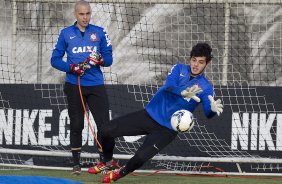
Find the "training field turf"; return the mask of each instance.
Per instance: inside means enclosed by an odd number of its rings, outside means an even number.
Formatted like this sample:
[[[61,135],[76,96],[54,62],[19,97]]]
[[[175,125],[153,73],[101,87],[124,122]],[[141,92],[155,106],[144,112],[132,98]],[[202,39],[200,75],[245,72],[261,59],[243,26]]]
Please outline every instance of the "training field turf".
[[[246,177],[230,176],[222,177],[202,176],[188,175],[182,176],[174,174],[157,174],[149,176],[145,176],[148,174],[142,174],[138,173],[138,176],[130,175],[123,178],[114,183],[127,184],[135,184],[133,183],[140,184],[282,184],[282,177],[266,177],[268,176],[260,177]],[[101,183],[102,175],[91,175],[84,171],[80,176],[74,176],[70,174],[70,171],[53,170],[31,169],[24,169],[22,170],[0,170],[0,175],[17,175],[24,176],[28,175],[33,176],[45,176],[52,177],[61,178],[78,181],[87,184],[92,184]]]

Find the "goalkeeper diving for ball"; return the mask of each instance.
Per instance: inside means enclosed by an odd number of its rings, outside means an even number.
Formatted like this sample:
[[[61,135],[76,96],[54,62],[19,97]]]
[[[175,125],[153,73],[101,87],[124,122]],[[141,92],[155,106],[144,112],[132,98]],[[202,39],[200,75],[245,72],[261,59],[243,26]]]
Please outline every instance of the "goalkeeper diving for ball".
[[[101,130],[103,153],[106,160],[111,160],[113,156],[113,151],[115,144],[110,144],[102,140],[124,136],[146,135],[143,143],[132,158],[122,167],[117,171],[111,171],[106,174],[101,182],[105,183],[109,183],[119,179],[139,168],[147,161],[153,157],[172,141],[174,140],[178,133],[179,132],[173,130],[170,120],[173,113],[178,110],[183,109],[193,112],[199,103],[203,103],[203,110],[206,117],[211,118],[216,115],[220,115],[223,111],[223,106],[220,99],[214,101],[214,91],[212,86],[205,76],[204,71],[207,65],[211,62],[212,56],[211,54],[212,50],[210,46],[206,43],[199,43],[192,47],[190,55],[190,65],[178,64],[174,65],[168,75],[165,84],[157,92],[145,108],[145,109],[135,112],[126,115],[113,120],[110,123],[101,125]],[[107,166],[103,164],[98,164],[98,165],[89,169],[95,174],[102,172],[107,169]]]

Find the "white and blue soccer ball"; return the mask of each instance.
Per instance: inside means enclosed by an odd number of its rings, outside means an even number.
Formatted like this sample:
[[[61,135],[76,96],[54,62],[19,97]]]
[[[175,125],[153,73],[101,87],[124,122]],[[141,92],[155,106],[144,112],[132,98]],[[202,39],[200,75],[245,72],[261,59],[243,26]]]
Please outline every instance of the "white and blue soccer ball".
[[[171,125],[174,130],[180,132],[189,132],[193,127],[195,122],[193,114],[190,111],[182,109],[182,110],[175,111],[171,117]]]

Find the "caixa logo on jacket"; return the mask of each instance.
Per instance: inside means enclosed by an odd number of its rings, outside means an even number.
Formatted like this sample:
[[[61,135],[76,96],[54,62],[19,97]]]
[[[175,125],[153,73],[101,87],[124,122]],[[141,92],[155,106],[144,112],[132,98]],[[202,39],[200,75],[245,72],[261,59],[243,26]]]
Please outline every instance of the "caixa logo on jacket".
[[[72,49],[72,53],[76,54],[79,53],[92,53],[93,51],[97,52],[97,47],[95,46],[84,46],[82,47],[73,47]]]

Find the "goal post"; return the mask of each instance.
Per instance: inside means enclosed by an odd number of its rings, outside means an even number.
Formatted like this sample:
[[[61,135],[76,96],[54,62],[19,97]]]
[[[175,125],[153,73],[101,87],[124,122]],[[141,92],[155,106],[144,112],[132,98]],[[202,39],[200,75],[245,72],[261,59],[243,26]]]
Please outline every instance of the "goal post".
[[[281,18],[282,12],[280,0],[136,0],[90,0],[92,11],[91,23],[105,28],[112,42],[114,62],[112,66],[103,69],[106,86],[109,96],[111,118],[115,118],[144,107],[163,83],[172,66],[177,63],[189,63],[191,47],[198,42],[208,42],[213,48],[213,60],[204,73],[214,86],[216,97],[222,99],[224,106],[224,112],[220,117],[209,120],[204,117],[201,107],[197,108],[194,114],[197,120],[191,132],[178,135],[177,139],[152,159],[143,169],[155,169],[164,168],[172,172],[201,172],[216,166],[230,172],[260,174],[264,173],[281,174],[282,154],[282,115],[280,106],[282,99],[277,93],[282,90],[282,66],[281,62],[282,50]],[[33,166],[45,166],[50,157],[66,158],[60,166],[70,166],[64,162],[71,162],[69,148],[69,118],[67,114],[67,103],[63,88],[65,74],[52,68],[50,64],[51,55],[61,29],[74,23],[73,7],[76,0],[5,0],[0,3],[0,23],[1,27],[0,44],[0,165],[19,164],[24,167]],[[115,158],[122,160],[129,159],[143,142],[143,136],[126,137],[116,138]],[[83,151],[82,156],[85,162],[94,161],[98,156],[95,142],[85,120],[85,128],[83,132]],[[95,122],[90,112],[90,119],[96,132]],[[55,168],[58,162],[50,162]]]
[[[152,158],[152,160],[162,160],[173,161],[194,162],[211,162],[232,163],[255,163],[276,164],[280,164],[282,163],[282,159],[261,158],[256,156],[250,157],[227,157],[223,158],[209,157],[191,157],[169,156],[165,156],[157,155]],[[70,152],[64,151],[48,151],[28,150],[6,149],[2,149],[4,150],[0,150],[0,153],[11,154],[26,155],[43,156],[47,156],[66,157],[70,157],[72,156]],[[133,155],[123,154],[114,154],[114,158],[119,159],[129,160]],[[91,153],[82,153],[81,157],[84,158],[95,158],[93,159],[99,158],[99,154]]]

